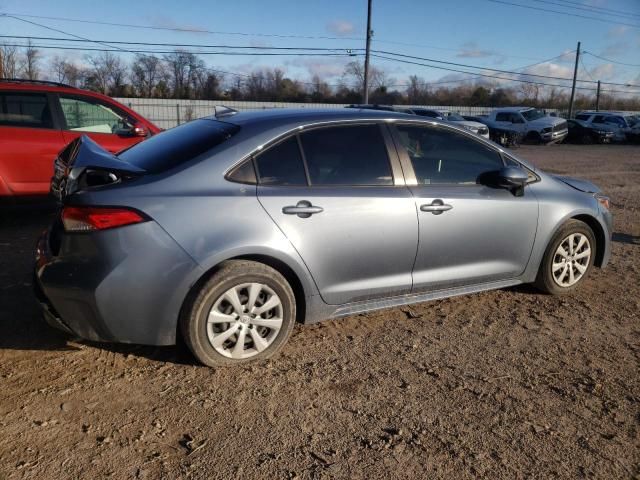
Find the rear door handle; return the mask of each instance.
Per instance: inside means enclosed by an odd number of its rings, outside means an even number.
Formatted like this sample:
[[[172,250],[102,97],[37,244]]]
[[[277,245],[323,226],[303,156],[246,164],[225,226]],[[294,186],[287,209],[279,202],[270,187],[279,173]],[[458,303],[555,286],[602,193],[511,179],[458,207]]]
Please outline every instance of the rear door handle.
[[[323,208],[318,206],[313,206],[310,202],[305,200],[301,200],[294,206],[286,206],[282,208],[282,213],[290,215],[296,215],[301,218],[307,218],[314,214],[323,212]]]
[[[446,211],[450,210],[454,207],[448,204],[446,204],[440,199],[434,199],[431,204],[427,204],[421,205],[420,210],[424,212],[430,212],[435,215],[439,215]]]

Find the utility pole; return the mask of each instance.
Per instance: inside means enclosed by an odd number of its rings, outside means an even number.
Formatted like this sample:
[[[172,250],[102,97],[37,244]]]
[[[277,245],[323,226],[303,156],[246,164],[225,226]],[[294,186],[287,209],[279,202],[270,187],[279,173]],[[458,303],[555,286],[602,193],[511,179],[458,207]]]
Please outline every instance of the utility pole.
[[[363,103],[368,104],[369,100],[369,96],[368,92],[369,88],[368,82],[369,78],[369,68],[370,46],[371,39],[372,35],[371,26],[371,20],[372,0],[368,0],[367,26],[366,43],[366,49],[364,71],[364,86]]]
[[[597,83],[596,103],[596,111],[599,111],[600,91],[601,83],[599,79]]]
[[[573,108],[575,93],[577,75],[578,69],[578,65],[580,54],[580,47],[582,43],[578,42],[577,46],[575,63],[573,81],[568,113],[568,119],[572,118],[573,114]]]

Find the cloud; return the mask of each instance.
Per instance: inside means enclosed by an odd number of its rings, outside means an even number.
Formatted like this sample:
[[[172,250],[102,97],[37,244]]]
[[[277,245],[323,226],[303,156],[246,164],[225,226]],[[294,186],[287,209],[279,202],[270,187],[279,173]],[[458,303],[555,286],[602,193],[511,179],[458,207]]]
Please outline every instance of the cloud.
[[[186,23],[180,23],[176,22],[173,18],[167,16],[161,15],[155,15],[148,17],[149,21],[152,26],[160,28],[165,28],[183,30],[188,33],[201,34],[206,34],[206,28],[202,26],[195,25]]]
[[[478,46],[476,42],[468,42],[462,45],[461,50],[456,56],[459,58],[483,58],[490,57],[496,55],[496,53],[490,50],[482,49]]]
[[[612,79],[616,77],[616,68],[613,64],[610,63],[606,64],[601,64],[593,68],[589,68],[588,72],[596,79],[604,80],[608,80]]]
[[[347,60],[331,59],[296,58],[298,59],[289,60],[285,62],[286,65],[299,68],[305,69],[310,77],[317,75],[324,80],[341,76],[344,73]]]
[[[613,57],[621,55],[627,53],[632,47],[631,43],[624,40],[619,41],[607,44],[598,54],[604,57]]]
[[[568,78],[572,78],[573,74],[573,71],[570,67],[561,65],[551,62],[540,64],[529,67],[523,70],[522,73],[529,74],[533,74],[549,76]],[[523,78],[532,78],[526,76]]]
[[[629,27],[624,25],[620,25],[618,26],[612,27],[612,28],[608,30],[607,35],[608,38],[616,38],[624,36],[629,30]]]
[[[340,36],[344,36],[352,34],[355,32],[355,27],[353,23],[343,19],[338,19],[330,22],[326,25],[327,31],[333,34]]]

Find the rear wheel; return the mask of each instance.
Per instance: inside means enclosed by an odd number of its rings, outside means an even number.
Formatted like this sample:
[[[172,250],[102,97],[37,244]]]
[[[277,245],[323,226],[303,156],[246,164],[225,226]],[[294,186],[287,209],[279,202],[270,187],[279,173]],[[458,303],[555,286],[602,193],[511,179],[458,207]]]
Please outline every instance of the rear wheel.
[[[587,133],[585,133],[582,137],[582,144],[593,144],[593,139],[591,135]]]
[[[585,279],[592,267],[594,261],[596,244],[593,232],[589,226],[583,222],[576,220],[571,220],[561,227],[552,239],[547,248],[540,267],[535,284],[542,291],[553,294],[563,294],[572,291]]]
[[[225,262],[221,267],[202,287],[185,309],[180,320],[180,326],[185,341],[198,360],[209,366],[228,365],[269,358],[279,351],[289,338],[295,322],[296,310],[294,293],[285,278],[273,268],[257,262],[238,260]]]

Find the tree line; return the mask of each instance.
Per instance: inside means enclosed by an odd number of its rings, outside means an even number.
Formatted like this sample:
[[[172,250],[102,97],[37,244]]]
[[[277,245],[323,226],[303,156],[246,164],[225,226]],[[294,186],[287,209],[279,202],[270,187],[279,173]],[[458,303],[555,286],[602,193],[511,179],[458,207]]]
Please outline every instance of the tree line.
[[[26,47],[0,46],[0,78],[47,79],[117,97],[171,98],[180,99],[271,101],[309,103],[361,103],[364,74],[363,63],[355,60],[346,64],[343,74],[331,84],[316,74],[307,82],[289,78],[281,68],[257,68],[249,74],[235,75],[207,67],[203,59],[191,52],[178,50],[161,56],[138,54],[130,61],[125,61],[121,56],[108,51],[85,56],[83,62],[60,56],[54,56],[46,61],[40,51],[29,43]],[[372,67],[370,71],[370,103],[401,105],[457,105],[490,107],[524,105],[563,109],[568,107],[570,89],[522,83],[517,86],[506,86],[492,81],[453,81],[447,85],[433,85],[414,74],[403,84],[398,84],[384,69]],[[600,109],[640,110],[640,98],[602,93],[600,100]],[[585,94],[578,90],[575,104],[577,109],[595,108],[595,94]]]

